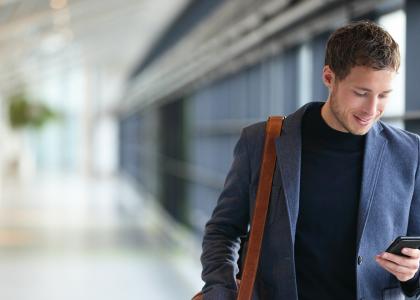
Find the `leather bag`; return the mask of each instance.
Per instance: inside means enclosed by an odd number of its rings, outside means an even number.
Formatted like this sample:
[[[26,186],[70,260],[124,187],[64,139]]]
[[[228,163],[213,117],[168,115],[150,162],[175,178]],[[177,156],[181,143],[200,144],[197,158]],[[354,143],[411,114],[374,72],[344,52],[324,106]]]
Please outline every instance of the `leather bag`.
[[[260,172],[259,183],[256,198],[256,202],[249,235],[249,240],[241,279],[236,279],[239,289],[237,300],[251,300],[253,288],[257,271],[261,249],[262,242],[270,198],[272,184],[275,168],[276,161],[275,138],[280,135],[284,117],[280,116],[270,116],[267,121],[266,126],[266,132],[262,162]],[[199,291],[191,300],[203,300],[203,293]]]

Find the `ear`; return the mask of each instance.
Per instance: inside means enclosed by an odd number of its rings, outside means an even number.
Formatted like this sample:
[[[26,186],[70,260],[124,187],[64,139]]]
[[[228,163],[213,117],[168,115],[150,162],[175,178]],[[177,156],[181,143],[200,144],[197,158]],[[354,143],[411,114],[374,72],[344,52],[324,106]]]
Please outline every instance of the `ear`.
[[[328,89],[331,89],[334,84],[335,80],[335,74],[331,69],[329,66],[330,65],[325,65],[323,69],[323,74],[322,78],[324,83]]]

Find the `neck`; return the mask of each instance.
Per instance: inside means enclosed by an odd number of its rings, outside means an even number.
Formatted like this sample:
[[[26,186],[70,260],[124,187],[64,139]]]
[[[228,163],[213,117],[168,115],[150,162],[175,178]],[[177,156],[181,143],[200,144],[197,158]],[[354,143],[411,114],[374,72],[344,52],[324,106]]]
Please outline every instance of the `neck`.
[[[339,122],[334,115],[333,111],[332,113],[330,98],[328,98],[326,102],[323,106],[321,110],[321,115],[324,120],[328,126],[338,131],[348,133],[348,129],[347,131]]]

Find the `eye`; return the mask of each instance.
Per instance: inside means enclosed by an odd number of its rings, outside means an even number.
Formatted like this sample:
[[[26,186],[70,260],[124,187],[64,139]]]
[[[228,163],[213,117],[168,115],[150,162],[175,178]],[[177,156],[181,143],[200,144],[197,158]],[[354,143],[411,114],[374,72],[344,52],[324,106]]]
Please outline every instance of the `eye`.
[[[367,94],[367,92],[362,93],[356,92],[358,91],[353,91],[356,96],[361,97],[365,97]]]
[[[379,98],[383,99],[388,97],[388,94],[383,94],[379,95]]]

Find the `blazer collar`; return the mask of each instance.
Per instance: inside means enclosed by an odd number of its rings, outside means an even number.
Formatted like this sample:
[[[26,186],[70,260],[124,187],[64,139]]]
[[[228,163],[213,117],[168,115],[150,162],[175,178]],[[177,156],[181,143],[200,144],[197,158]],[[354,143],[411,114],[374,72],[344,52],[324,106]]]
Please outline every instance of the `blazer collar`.
[[[287,205],[290,223],[293,243],[294,243],[299,207],[300,178],[301,166],[301,153],[302,149],[301,140],[301,128],[302,118],[306,110],[317,103],[308,103],[289,116],[287,116],[283,123],[281,135],[276,138],[276,152],[278,160],[277,167],[279,168],[281,181]]]

